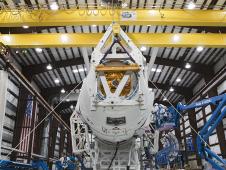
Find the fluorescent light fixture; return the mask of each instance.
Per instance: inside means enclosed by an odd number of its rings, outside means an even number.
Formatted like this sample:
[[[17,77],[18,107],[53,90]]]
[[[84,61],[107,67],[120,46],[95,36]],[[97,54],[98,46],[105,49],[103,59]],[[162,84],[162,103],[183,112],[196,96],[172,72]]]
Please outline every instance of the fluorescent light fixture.
[[[203,49],[203,46],[199,46],[195,49],[199,52],[203,51],[204,47]]]
[[[66,102],[69,102],[70,100],[71,99],[66,99]]]
[[[53,65],[49,64],[46,66],[47,70],[52,70],[52,66]]]
[[[157,73],[161,72],[161,69],[157,68],[159,69],[153,68],[150,70],[153,72],[159,72]]]
[[[11,41],[11,37],[8,35],[4,35],[3,38],[4,41],[9,42]]]
[[[42,52],[42,48],[35,48],[36,52],[41,53]]]
[[[81,68],[79,69],[73,69],[73,73],[75,73],[82,72],[88,70],[85,68],[86,69]]]
[[[140,49],[140,51],[144,52],[145,51],[148,49],[144,46],[141,46]]]
[[[65,93],[66,92],[65,89],[61,89],[61,93]]]
[[[181,82],[181,80],[182,79],[178,78],[177,77],[176,82]]]
[[[28,25],[24,25],[22,26],[24,29],[28,29],[30,27]]]
[[[59,7],[57,3],[55,2],[54,2],[50,5],[50,9],[55,11],[59,9]]]
[[[57,78],[53,81],[57,84],[61,83],[59,82],[61,81]]]
[[[64,43],[68,42],[69,39],[67,35],[63,34],[64,35],[60,35],[62,36],[60,37],[62,42]]]
[[[188,63],[186,63],[185,68],[187,69],[191,68],[191,65]]]
[[[178,42],[180,40],[180,36],[176,34],[177,35],[174,35],[172,39],[173,39],[173,42]]]
[[[195,9],[196,6],[194,2],[193,4],[192,0],[190,3],[189,1],[187,8],[191,10],[194,9]]]
[[[173,90],[175,89],[171,87],[169,90],[171,92],[175,91]]]

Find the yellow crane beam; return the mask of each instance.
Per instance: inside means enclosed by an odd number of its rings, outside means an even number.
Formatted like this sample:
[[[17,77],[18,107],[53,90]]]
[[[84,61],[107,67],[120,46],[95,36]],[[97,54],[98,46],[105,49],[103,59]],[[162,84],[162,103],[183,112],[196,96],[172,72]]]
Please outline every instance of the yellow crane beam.
[[[24,48],[47,47],[95,47],[100,40],[103,35],[102,33],[73,33],[69,34],[53,33],[49,33],[47,34],[0,34],[0,42],[13,48]],[[205,47],[226,48],[226,34],[220,34],[188,33],[180,33],[176,34],[170,33],[128,33],[128,35],[137,46],[143,46],[141,45],[156,47],[195,47],[200,45]]]
[[[109,25],[114,21],[122,25],[164,25],[187,26],[226,26],[226,11],[222,10],[176,10],[162,9],[158,10],[142,9],[133,9],[129,10],[123,9],[84,9],[63,9],[56,11],[48,10],[44,9],[36,10],[28,10],[22,9],[20,10],[1,10],[0,15],[0,27],[20,27],[24,25],[33,26],[61,26],[84,25]]]

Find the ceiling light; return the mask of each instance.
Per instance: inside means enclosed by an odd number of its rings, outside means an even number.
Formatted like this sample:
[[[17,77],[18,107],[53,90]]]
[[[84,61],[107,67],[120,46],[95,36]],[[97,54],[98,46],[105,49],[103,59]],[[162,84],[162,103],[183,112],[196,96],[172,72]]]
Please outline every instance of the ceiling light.
[[[125,8],[129,5],[127,3],[122,3],[122,8]]]
[[[4,41],[9,42],[11,41],[11,37],[8,35],[4,35],[3,38]]]
[[[187,8],[191,10],[195,8],[196,7],[195,2],[194,4],[191,0],[191,3],[190,1],[187,7]]]
[[[171,92],[175,91],[173,90],[175,89],[171,87],[169,90]]]
[[[65,89],[61,89],[61,93],[65,93],[66,92]]]
[[[164,96],[163,101],[167,101],[167,98],[165,97]]]
[[[70,100],[71,99],[66,99],[66,102],[69,102]]]
[[[176,34],[176,35],[173,36],[173,42],[178,42],[180,40],[180,36]]]
[[[203,49],[203,46],[199,46],[195,49],[199,52],[203,51],[204,47]]]
[[[153,68],[150,70],[153,72],[159,72],[157,73],[161,72],[161,69],[157,68],[159,69]]]
[[[182,79],[178,78],[177,77],[176,82],[181,82],[181,80]]]
[[[142,51],[142,52],[146,51],[147,48],[145,46],[141,46],[143,47],[140,47],[140,51]]]
[[[54,2],[50,5],[50,9],[55,11],[56,10],[60,9],[59,8],[58,4],[55,2]]]
[[[186,63],[185,68],[187,69],[191,68],[191,65],[188,63]]]
[[[75,107],[72,105],[69,107],[72,109]]]
[[[22,26],[24,29],[28,29],[30,27],[28,25],[24,25]]]
[[[23,50],[22,53],[27,53],[27,50]]]
[[[36,52],[41,53],[42,51],[42,49],[40,48],[35,48]]]
[[[153,16],[156,15],[157,11],[155,10],[149,10],[149,14]]]
[[[57,78],[53,81],[57,84],[61,83],[59,82],[61,81]]]
[[[82,69],[84,68],[79,68],[81,69],[73,69],[73,72],[76,73],[86,71],[86,68]]]
[[[60,35],[62,36],[60,37],[62,42],[64,43],[68,42],[68,38],[69,39],[67,35],[63,34],[64,35]]]
[[[46,66],[47,70],[52,70],[52,66],[53,65],[49,64]]]
[[[96,27],[98,26],[94,24],[93,26],[92,24],[92,27]]]
[[[16,54],[20,53],[18,52],[20,51],[16,50]]]

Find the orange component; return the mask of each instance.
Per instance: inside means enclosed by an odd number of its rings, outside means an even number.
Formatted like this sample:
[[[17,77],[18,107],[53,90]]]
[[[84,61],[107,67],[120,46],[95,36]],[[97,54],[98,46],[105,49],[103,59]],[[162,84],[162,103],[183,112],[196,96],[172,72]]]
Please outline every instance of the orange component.
[[[130,64],[132,65],[117,66],[109,66],[99,65],[96,67],[96,71],[101,72],[99,71],[108,72],[116,72],[129,71],[138,72],[140,69],[138,65],[136,64]]]

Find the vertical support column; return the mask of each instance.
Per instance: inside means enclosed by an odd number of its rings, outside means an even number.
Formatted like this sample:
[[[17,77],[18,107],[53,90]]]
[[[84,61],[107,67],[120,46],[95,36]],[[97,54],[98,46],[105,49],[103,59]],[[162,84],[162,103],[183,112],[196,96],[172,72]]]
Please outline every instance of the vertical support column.
[[[72,154],[72,146],[71,135],[69,131],[67,131],[67,153]]]
[[[45,120],[44,122],[40,124],[38,128],[36,129],[34,137],[35,145],[33,147],[33,152],[36,154],[43,154],[41,153],[42,147],[42,140],[44,140],[43,136],[44,134]],[[37,120],[35,124],[37,125],[40,121],[44,119],[45,115],[45,109],[43,107],[39,106],[39,114],[38,112],[37,117],[36,121]],[[44,154],[43,156],[45,156]]]
[[[188,157],[187,152],[188,154],[187,149],[186,145],[187,147],[186,139],[185,126],[185,122],[183,118],[182,120],[183,134],[183,139],[181,140],[184,140],[185,153],[184,157],[185,155],[185,163],[188,164]]]
[[[28,154],[28,158],[27,163],[30,163],[32,155],[33,150],[33,146],[34,138],[35,131],[34,131],[28,136],[30,136],[29,139]],[[35,125],[36,112],[37,104],[35,96],[33,99],[32,117],[31,124],[31,131],[34,129]]]
[[[27,98],[28,98],[28,94],[29,94],[27,90],[21,85],[20,86],[19,91],[19,95],[17,108],[15,124],[14,128],[13,139],[12,146],[13,148],[17,148],[20,141],[20,138],[22,130],[22,126],[25,114]],[[10,158],[12,161],[16,161],[17,156],[17,152],[15,151],[13,151]]]
[[[56,119],[52,116],[50,119],[50,124],[49,135],[48,150],[48,162],[51,170],[52,165],[52,161],[51,163],[50,158],[53,158],[54,157],[54,153],[56,141],[57,132],[58,128],[58,123]]]
[[[5,115],[6,103],[7,99],[7,95],[8,79],[8,73],[6,71],[0,70],[0,97],[1,95],[0,102],[0,159],[1,157],[1,148],[2,138],[3,128]]]
[[[61,126],[60,130],[61,128],[60,136],[60,140],[59,153],[60,158],[62,154],[64,149],[65,139],[65,130],[62,126]]]

